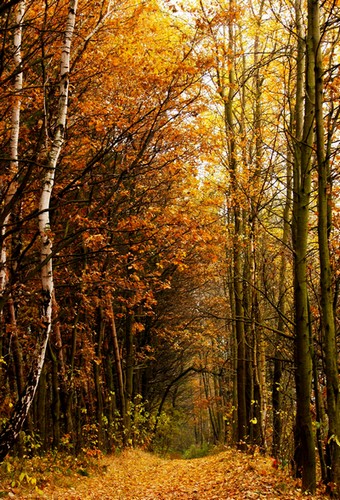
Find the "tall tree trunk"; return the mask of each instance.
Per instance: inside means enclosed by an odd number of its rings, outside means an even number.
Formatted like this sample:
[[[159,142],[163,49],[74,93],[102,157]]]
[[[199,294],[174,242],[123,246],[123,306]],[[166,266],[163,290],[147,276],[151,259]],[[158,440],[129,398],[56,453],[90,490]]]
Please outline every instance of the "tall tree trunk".
[[[340,498],[340,403],[338,357],[336,341],[336,332],[333,305],[332,274],[329,246],[329,236],[330,232],[328,212],[331,204],[329,178],[329,158],[325,150],[325,141],[323,109],[323,69],[321,47],[319,0],[309,0],[308,13],[311,18],[313,43],[313,47],[315,55],[315,108],[318,176],[318,231],[320,266],[321,315],[321,325],[323,337],[323,346],[325,354],[325,367],[327,390],[327,411],[329,424],[327,445],[328,469],[328,481],[331,485],[329,490],[336,498]]]
[[[18,152],[20,129],[21,95],[23,84],[22,59],[22,29],[25,12],[25,1],[21,1],[17,7],[16,22],[16,28],[14,34],[13,49],[14,51],[13,56],[16,73],[14,80],[14,95],[11,120],[10,151],[11,158],[9,171],[10,175],[10,183],[5,201],[7,212],[1,232],[0,271],[0,293],[3,294],[7,284],[9,271],[7,263],[8,255],[6,232],[12,221],[13,213],[13,208],[12,203],[17,187],[18,165]],[[24,383],[23,366],[21,348],[18,337],[15,306],[13,298],[10,294],[8,304],[9,314],[11,343],[18,391],[18,396],[22,395],[24,388]]]
[[[320,466],[322,479],[325,484],[327,483],[328,475],[327,467],[325,458],[324,447],[324,436],[322,430],[325,426],[326,428],[325,415],[322,399],[319,388],[319,378],[317,362],[317,356],[313,348],[313,382],[315,401],[316,425],[316,440],[319,457]],[[310,320],[310,338],[312,338],[312,330],[311,319]],[[311,318],[311,316],[311,312],[309,306],[309,314]]]
[[[254,91],[255,99],[254,122],[255,144],[255,169],[252,174],[255,196],[257,197],[251,197],[251,223],[250,234],[252,278],[253,289],[252,294],[252,319],[253,323],[261,324],[258,291],[256,263],[256,241],[258,212],[261,206],[261,199],[263,191],[262,167],[263,161],[262,115],[262,89],[264,77],[261,75],[260,46],[260,32],[264,7],[264,0],[261,0],[257,17],[257,30],[254,42]],[[267,447],[266,438],[267,402],[266,377],[266,362],[265,358],[266,350],[266,344],[262,329],[254,324],[253,329],[255,337],[257,359],[256,361],[257,371],[255,375],[255,379],[258,386],[258,402],[259,412],[258,425],[259,443],[264,453]]]
[[[231,376],[232,390],[232,417],[231,440],[232,444],[237,443],[238,439],[237,411],[237,344],[236,323],[234,319],[231,324],[231,362],[232,372]],[[228,291],[230,307],[231,317],[234,318],[236,317],[235,306],[235,297],[233,291],[233,279],[234,273],[232,268],[229,273],[228,280]]]
[[[125,320],[125,342],[126,356],[125,379],[125,439],[127,445],[131,443],[130,435],[131,435],[132,402],[133,394],[134,368],[134,364],[135,360],[134,355],[134,336],[133,332],[134,322],[134,314],[132,310],[128,309],[126,313]]]
[[[60,428],[60,410],[61,406],[60,401],[60,396],[58,370],[58,362],[57,357],[53,351],[51,344],[49,342],[49,352],[51,360],[51,367],[52,371],[51,378],[51,386],[52,394],[51,398],[52,402],[51,404],[52,422],[52,449],[58,449],[60,445],[60,439],[61,435]]]
[[[22,352],[18,336],[17,329],[16,315],[14,302],[11,296],[8,301],[10,322],[11,330],[11,338],[10,342],[12,347],[13,359],[15,371],[17,386],[18,394],[18,398],[23,393],[24,389],[23,359]]]
[[[233,206],[232,210],[233,214],[234,232],[233,255],[234,278],[233,283],[233,289],[235,304],[235,313],[237,352],[237,366],[236,370],[237,386],[237,434],[238,443],[240,448],[245,448],[248,434],[246,396],[246,345],[244,323],[243,292],[242,281],[242,261],[241,240],[243,232],[242,217],[242,211],[237,198],[237,174],[236,145],[235,128],[233,114],[233,107],[235,79],[234,64],[234,29],[231,21],[228,27],[229,31],[228,54],[229,52],[228,65],[228,80],[226,83],[224,75],[225,67],[218,73],[218,81],[221,96],[224,102],[224,116],[227,142],[228,146],[229,168],[233,201]],[[230,0],[230,6],[231,12],[235,8],[234,4],[234,0]],[[229,89],[227,93],[227,85]]]
[[[225,406],[224,402],[223,393],[223,378],[222,376],[223,372],[222,369],[220,375],[214,375],[213,381],[214,383],[214,391],[216,403],[216,410],[217,432],[218,436],[217,440],[219,444],[225,444],[225,431],[224,410]]]
[[[98,429],[98,448],[102,449],[104,445],[104,439],[105,435],[103,427],[104,415],[104,406],[102,388],[101,374],[102,352],[102,346],[104,338],[104,334],[105,330],[102,306],[99,306],[97,312],[97,334],[94,342],[96,346],[95,350],[96,358],[93,362],[93,368],[94,382],[96,394],[96,417]]]
[[[47,396],[47,381],[46,366],[44,366],[41,372],[39,383],[37,390],[37,397],[35,398],[36,416],[37,427],[38,429],[42,450],[46,451],[47,447],[47,416],[46,412],[47,406],[46,402]]]
[[[4,297],[6,287],[8,283],[8,267],[7,262],[8,256],[6,231],[11,221],[13,205],[11,207],[17,186],[18,164],[18,152],[20,129],[21,97],[23,82],[22,61],[22,28],[26,9],[25,0],[18,2],[16,18],[16,28],[14,33],[13,48],[14,51],[13,56],[16,73],[14,80],[14,100],[12,110],[11,122],[10,151],[11,156],[10,163],[10,174],[11,178],[9,187],[5,201],[7,211],[1,231],[0,270],[0,294]],[[18,338],[15,305],[13,299],[9,292],[8,308],[10,324],[11,328],[10,333],[10,342],[12,346],[13,359],[16,379],[18,397],[20,398],[24,390],[24,385],[23,362],[20,343]],[[0,442],[0,462],[1,460],[1,440]],[[3,313],[1,307],[1,314]]]
[[[295,338],[295,374],[297,403],[296,404],[296,448],[295,459],[297,470],[302,474],[302,487],[304,491],[314,492],[316,488],[316,472],[314,436],[310,408],[312,373],[312,356],[309,331],[307,274],[307,251],[309,210],[311,186],[311,180],[314,113],[314,100],[315,90],[314,85],[313,64],[314,60],[311,33],[311,26],[309,20],[306,41],[306,58],[303,44],[301,4],[298,0],[296,4],[296,20],[298,43],[296,117],[296,142],[294,164],[293,235],[294,263]],[[304,113],[303,110],[303,80],[305,85],[304,100]],[[303,75],[304,57],[305,59],[305,79]]]
[[[60,326],[58,315],[58,307],[55,296],[55,289],[52,296],[53,330],[51,334],[51,338],[49,344],[49,351],[52,364],[52,378],[51,382],[52,386],[52,403],[53,409],[52,413],[53,431],[53,448],[59,449],[60,439],[61,404],[61,400],[65,401],[67,397],[71,397],[72,391],[68,391],[67,376],[60,328]],[[69,432],[69,426],[67,426],[66,434]],[[64,408],[66,408],[67,404],[64,404]],[[74,335],[75,328],[73,328],[73,333]]]
[[[16,73],[14,79],[14,96],[11,120],[10,151],[10,183],[5,200],[5,208],[7,212],[1,232],[0,267],[0,294],[4,293],[8,278],[7,259],[6,231],[9,224],[12,213],[11,207],[12,201],[16,191],[18,168],[18,151],[20,128],[21,95],[23,84],[22,59],[22,29],[24,18],[26,5],[25,0],[23,0],[18,3],[16,18],[16,27],[14,32],[13,49],[13,56]]]
[[[287,271],[287,253],[286,249],[289,240],[292,197],[292,169],[291,171],[292,156],[289,149],[287,160],[287,181],[286,196],[283,217],[283,231],[282,238],[283,248],[280,265],[280,278],[278,302],[278,308],[279,314],[277,326],[278,332],[284,331],[285,327],[284,317],[286,313],[285,282]],[[272,457],[279,458],[281,445],[282,422],[281,413],[282,400],[281,381],[283,373],[283,361],[279,346],[275,350],[272,393],[273,423]],[[280,341],[278,337],[277,343]]]
[[[124,385],[123,369],[116,328],[116,325],[112,306],[112,302],[109,297],[108,304],[108,314],[110,325],[111,332],[112,336],[113,349],[115,362],[116,373],[118,384],[118,397],[122,422],[122,426],[123,440],[125,440],[125,431],[126,405]]]

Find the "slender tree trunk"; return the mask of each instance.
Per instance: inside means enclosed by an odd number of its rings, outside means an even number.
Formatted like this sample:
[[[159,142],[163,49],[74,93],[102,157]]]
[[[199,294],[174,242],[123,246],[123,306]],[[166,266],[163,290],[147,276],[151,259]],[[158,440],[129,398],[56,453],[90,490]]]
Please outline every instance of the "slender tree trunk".
[[[239,447],[245,449],[248,432],[247,417],[246,394],[246,345],[244,323],[243,292],[242,281],[242,259],[241,240],[243,228],[242,223],[242,211],[237,198],[237,169],[235,128],[233,114],[234,87],[235,83],[234,60],[233,56],[234,52],[234,30],[231,22],[229,25],[229,41],[228,46],[229,56],[228,65],[229,69],[228,76],[228,94],[226,83],[223,76],[224,67],[218,76],[219,82],[220,93],[224,103],[224,116],[227,142],[228,144],[229,168],[231,182],[233,201],[234,242],[233,247],[233,259],[234,273],[233,290],[235,302],[235,312],[237,352],[237,417],[238,440]],[[230,0],[230,10],[235,9],[234,0]]]
[[[242,300],[242,267],[240,245],[240,239],[241,231],[240,218],[237,209],[235,209],[235,231],[234,254],[235,280],[234,281],[235,305],[236,323],[237,357],[237,398],[238,404],[237,408],[238,424],[238,438],[239,448],[245,449],[248,434],[246,396],[246,345],[244,323],[244,312]]]
[[[133,311],[128,309],[126,314],[125,329],[125,342],[126,356],[125,379],[125,408],[126,412],[125,417],[125,439],[128,445],[130,443],[131,426],[132,410],[131,408],[132,404],[133,392],[134,370],[134,338],[133,329],[135,320]]]
[[[309,6],[308,13],[311,18],[313,43],[313,47],[315,55],[315,93],[316,97],[315,104],[318,178],[318,231],[320,266],[321,315],[321,325],[323,337],[323,346],[325,354],[325,367],[327,390],[327,411],[329,424],[327,445],[328,469],[328,481],[330,485],[329,490],[336,498],[340,498],[340,402],[338,358],[336,339],[336,332],[333,307],[332,272],[330,259],[329,242],[329,236],[330,232],[328,212],[331,204],[329,178],[329,159],[325,153],[325,141],[323,109],[323,71],[321,47],[319,0],[309,0]]]
[[[11,155],[9,172],[10,174],[10,183],[5,201],[8,211],[1,232],[0,273],[0,293],[3,294],[7,285],[9,270],[7,264],[7,242],[6,233],[7,227],[12,223],[13,212],[11,206],[17,187],[18,163],[18,152],[20,129],[21,95],[23,84],[22,59],[22,27],[26,8],[25,1],[20,1],[17,8],[16,21],[16,28],[14,33],[13,50],[13,57],[16,70],[16,75],[14,79],[14,94],[11,121],[10,150]],[[9,295],[8,305],[10,325],[10,333],[13,357],[18,393],[19,398],[23,392],[24,388],[23,362],[22,357],[21,348],[18,336],[15,306],[13,298]]]
[[[253,313],[254,312],[253,301],[254,296],[250,286],[254,277],[254,271],[251,241],[252,237],[247,227],[249,216],[249,207],[242,209],[242,230],[243,234],[247,233],[247,237],[243,239],[242,260],[242,266],[243,270],[242,277],[242,297],[243,315],[248,321],[243,321],[243,325],[245,342],[245,386],[246,408],[246,420],[248,428],[247,433],[247,439],[250,445],[258,440],[258,425],[255,425],[255,413],[257,410],[254,403],[256,398],[254,394],[256,387],[256,371],[257,367],[256,346],[256,336]],[[246,154],[243,150],[244,160],[246,163]]]
[[[123,440],[125,435],[124,431],[125,427],[126,410],[126,406],[124,385],[124,381],[122,363],[119,346],[114,315],[112,305],[111,299],[109,299],[108,306],[108,314],[110,325],[112,337],[114,356],[115,362],[116,372],[118,383],[118,391],[122,424]]]
[[[317,357],[315,352],[313,349],[313,383],[315,399],[316,423],[316,439],[319,457],[321,473],[321,476],[324,483],[327,483],[328,475],[327,467],[326,463],[323,442],[324,444],[324,438],[322,430],[326,425],[323,405],[322,400],[319,389],[319,385],[318,380],[319,376],[317,366]],[[312,333],[311,322],[310,325],[310,337],[312,337]],[[309,307],[309,315],[311,313]]]
[[[58,368],[58,362],[57,357],[53,351],[51,344],[49,342],[49,350],[51,361],[52,368],[51,381],[52,397],[51,395],[52,403],[51,407],[52,413],[52,434],[53,436],[52,441],[52,445],[53,449],[58,449],[60,445],[60,439],[61,435],[60,428],[60,410],[61,406],[60,402]]]
[[[61,409],[61,400],[65,401],[72,391],[67,391],[67,378],[60,326],[58,315],[58,307],[55,296],[55,289],[52,296],[53,329],[49,345],[49,351],[52,364],[52,403],[53,409],[52,414],[53,436],[53,448],[58,449],[60,444],[60,431]],[[68,396],[65,395],[69,392]]]
[[[232,420],[231,441],[233,445],[238,442],[237,408],[237,344],[236,323],[233,319],[231,326],[231,354],[232,372],[231,376],[232,388]],[[229,297],[231,315],[232,319],[236,317],[235,306],[235,299],[233,291],[233,284],[234,280],[233,277],[234,273],[231,269],[228,281],[229,283],[228,291]]]
[[[225,434],[224,411],[224,403],[222,385],[222,372],[220,376],[214,375],[213,381],[214,385],[214,392],[216,404],[216,415],[217,437],[217,442],[220,444],[224,444],[225,440]]]
[[[98,428],[98,446],[100,450],[103,447],[104,443],[104,433],[103,426],[104,408],[101,377],[101,370],[100,370],[102,359],[102,346],[104,337],[104,333],[105,329],[104,324],[102,307],[99,305],[97,313],[98,317],[97,326],[97,333],[95,341],[96,347],[95,352],[96,358],[93,362],[93,368],[94,382],[96,394],[96,416]]]
[[[279,314],[277,326],[279,333],[285,329],[284,318],[286,311],[285,284],[285,280],[287,272],[287,257],[286,246],[288,245],[290,229],[291,210],[292,200],[292,175],[291,166],[292,158],[289,151],[287,162],[287,183],[286,198],[283,216],[283,232],[282,239],[283,247],[280,266],[280,279],[278,304]],[[282,419],[281,415],[282,409],[282,392],[281,383],[283,372],[283,362],[280,348],[276,348],[275,353],[272,392],[273,422],[272,456],[275,458],[280,458],[282,425]]]
[[[78,332],[79,312],[78,312],[73,325],[72,332],[70,354],[68,360],[68,370],[69,374],[66,380],[66,373],[65,376],[64,383],[62,373],[59,372],[59,377],[61,374],[61,382],[62,380],[60,395],[62,406],[62,412],[64,416],[66,428],[66,434],[73,436],[76,431],[75,417],[72,410],[72,404],[76,394],[76,390],[74,384],[75,358],[76,358],[77,346]]]
[[[11,120],[10,151],[11,158],[10,161],[10,183],[5,201],[8,212],[5,218],[1,231],[0,268],[0,294],[4,293],[8,278],[7,259],[6,231],[10,221],[12,213],[11,208],[11,203],[16,192],[18,168],[18,150],[20,129],[21,95],[23,84],[22,59],[22,28],[24,19],[26,4],[25,0],[18,2],[16,18],[16,26],[14,34],[13,46],[13,57],[16,70],[16,74],[14,78],[14,95]]]
[[[25,13],[26,4],[24,0],[18,2],[16,18],[16,28],[14,33],[13,48],[13,57],[16,70],[16,75],[14,79],[14,100],[12,109],[11,124],[10,149],[11,158],[10,161],[10,175],[11,177],[9,189],[5,200],[8,211],[1,229],[0,272],[0,294],[4,297],[6,287],[8,282],[7,249],[7,244],[6,231],[11,221],[13,214],[11,208],[12,201],[17,187],[18,163],[18,152],[20,129],[21,95],[23,83],[22,60],[22,29]],[[24,385],[23,362],[21,348],[18,337],[16,315],[14,300],[9,292],[9,296],[8,304],[11,329],[10,338],[12,349],[18,396],[20,398],[24,390]],[[2,452],[0,443],[0,462]]]
[[[266,363],[265,359],[266,347],[265,338],[260,327],[255,326],[261,324],[259,302],[259,296],[257,278],[257,243],[256,239],[258,220],[258,213],[260,209],[263,192],[263,142],[262,131],[263,127],[262,120],[263,83],[264,79],[260,56],[261,52],[261,45],[260,36],[263,14],[265,3],[261,0],[258,7],[258,11],[254,20],[256,23],[257,28],[254,40],[254,55],[253,66],[254,70],[253,87],[254,98],[255,97],[253,122],[254,132],[253,142],[254,144],[254,161],[251,161],[250,182],[254,195],[250,197],[250,249],[252,296],[252,307],[251,316],[255,350],[254,357],[255,370],[254,377],[254,387],[256,394],[255,398],[256,411],[255,415],[257,421],[255,425],[257,439],[257,443],[261,446],[262,451],[265,452],[267,445],[266,441],[267,401],[266,376]],[[257,7],[252,6],[254,13]]]
[[[12,348],[13,358],[16,378],[18,394],[18,398],[23,393],[24,389],[23,359],[22,353],[17,331],[17,327],[15,307],[13,299],[10,297],[8,301],[9,311],[11,330],[11,340],[10,340]]]
[[[296,10],[296,22],[298,33],[297,88],[296,113],[296,141],[294,165],[293,241],[294,257],[294,291],[295,313],[295,374],[297,403],[296,404],[296,448],[295,459],[297,470],[302,474],[302,487],[304,491],[314,492],[316,488],[316,469],[314,436],[310,409],[312,374],[312,356],[309,329],[307,276],[307,250],[309,211],[311,184],[311,160],[313,140],[314,108],[314,99],[315,91],[314,87],[313,64],[314,60],[313,53],[310,20],[308,24],[306,43],[306,59],[304,113],[302,112],[304,47],[302,45],[301,8],[299,1],[297,1]]]
[[[107,354],[105,357],[105,365],[106,385],[108,393],[107,409],[106,412],[108,420],[108,428],[110,431],[107,436],[107,452],[113,451],[114,447],[114,439],[115,437],[111,431],[113,428],[116,415],[117,406],[116,401],[116,395],[113,372],[112,355],[111,347],[112,349],[112,344],[109,339],[110,345],[106,350]],[[108,336],[108,339],[112,338]]]
[[[35,398],[36,404],[36,418],[42,450],[46,451],[47,447],[47,416],[46,412],[47,406],[46,402],[47,396],[47,380],[46,367],[44,366],[42,370],[37,391],[37,397]]]

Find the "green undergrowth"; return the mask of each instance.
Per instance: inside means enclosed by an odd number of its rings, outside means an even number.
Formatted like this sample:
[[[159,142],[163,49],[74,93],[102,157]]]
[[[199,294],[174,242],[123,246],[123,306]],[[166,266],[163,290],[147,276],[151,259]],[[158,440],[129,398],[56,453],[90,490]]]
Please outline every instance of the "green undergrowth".
[[[186,459],[202,458],[208,455],[212,452],[212,447],[208,443],[204,443],[201,445],[192,444],[183,454],[183,458]]]

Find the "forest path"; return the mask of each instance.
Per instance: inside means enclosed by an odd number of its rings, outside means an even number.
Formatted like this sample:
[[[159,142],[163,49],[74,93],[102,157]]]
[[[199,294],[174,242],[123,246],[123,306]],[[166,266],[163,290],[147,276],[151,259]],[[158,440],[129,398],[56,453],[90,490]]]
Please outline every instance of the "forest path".
[[[40,495],[14,496],[18,499],[33,498],[76,500],[169,500],[173,499],[190,500],[207,500],[278,499],[314,498],[319,499],[324,497],[302,495],[295,482],[283,471],[273,468],[271,460],[258,455],[253,457],[229,449],[220,453],[202,458],[187,460],[176,459],[170,460],[137,450],[127,450],[119,456],[103,458],[97,473],[87,477],[82,476],[63,478],[62,484],[52,482],[44,488]]]

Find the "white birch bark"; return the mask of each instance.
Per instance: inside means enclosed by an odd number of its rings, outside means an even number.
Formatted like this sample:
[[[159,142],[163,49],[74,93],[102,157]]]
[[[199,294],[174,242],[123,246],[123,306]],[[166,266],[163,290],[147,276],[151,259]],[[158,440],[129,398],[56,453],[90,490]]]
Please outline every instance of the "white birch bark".
[[[7,257],[8,259],[6,230],[10,226],[12,213],[11,204],[17,188],[17,176],[19,168],[18,159],[19,155],[18,151],[20,130],[20,117],[23,82],[22,61],[22,30],[26,6],[25,0],[22,0],[18,5],[15,20],[16,27],[14,32],[13,43],[13,58],[15,75],[13,88],[14,92],[11,119],[10,152],[9,179],[9,185],[5,201],[5,206],[8,211],[1,229],[2,242],[0,256],[0,290],[2,295],[4,294],[8,280]],[[16,313],[13,299],[9,292],[7,300],[3,300],[3,306],[6,301],[9,308],[11,332],[10,341],[10,347],[13,357],[16,376],[18,393],[20,395],[23,390],[24,384],[21,349],[17,333]]]
[[[43,295],[43,318],[46,328],[46,333],[48,337],[51,328],[52,308],[53,280],[52,255],[52,240],[50,230],[50,219],[49,215],[50,203],[54,183],[56,167],[64,140],[67,114],[69,83],[70,56],[71,44],[74,28],[77,4],[77,0],[71,0],[69,6],[69,11],[66,26],[64,42],[62,49],[60,75],[60,91],[57,121],[50,153],[49,154],[42,189],[39,206],[39,230],[41,241],[41,260],[42,266],[41,275]]]
[[[18,5],[16,17],[16,28],[14,33],[13,46],[13,57],[15,69],[14,90],[14,95],[11,120],[10,153],[10,165],[9,172],[10,182],[5,201],[5,208],[10,205],[16,189],[16,178],[18,171],[18,150],[20,126],[21,96],[23,81],[23,73],[21,69],[22,61],[21,49],[22,41],[22,28],[25,11],[25,0],[23,0]],[[11,211],[9,211],[4,221],[1,231],[0,270],[0,293],[3,294],[5,290],[7,282],[7,252],[6,231],[10,221]]]

